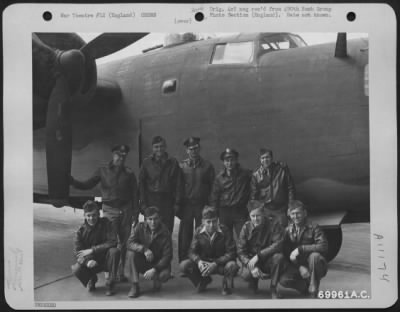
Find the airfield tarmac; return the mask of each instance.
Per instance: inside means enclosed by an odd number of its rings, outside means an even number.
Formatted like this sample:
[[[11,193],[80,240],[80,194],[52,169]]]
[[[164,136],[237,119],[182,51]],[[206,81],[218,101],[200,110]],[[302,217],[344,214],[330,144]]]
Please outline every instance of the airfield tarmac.
[[[70,265],[74,263],[72,253],[73,237],[74,233],[83,221],[83,214],[82,210],[66,207],[57,209],[49,205],[39,204],[34,204],[34,301],[77,301],[122,300],[141,301],[152,300],[211,300],[256,299],[270,299],[268,288],[269,280],[260,283],[258,293],[254,294],[247,288],[247,284],[239,277],[235,278],[235,288],[233,294],[229,296],[221,296],[221,277],[213,275],[213,281],[208,287],[206,292],[198,294],[188,279],[180,276],[177,260],[177,236],[179,219],[176,219],[173,236],[174,247],[174,258],[172,264],[172,270],[174,277],[164,284],[161,293],[152,293],[152,283],[145,281],[141,282],[142,297],[134,299],[128,298],[127,294],[130,288],[129,282],[116,284],[116,294],[111,297],[104,296],[104,274],[99,274],[99,280],[96,285],[97,289],[94,293],[89,293],[71,273]],[[340,252],[329,264],[327,276],[321,280],[320,290],[353,291],[360,292],[364,290],[371,296],[370,259],[370,224],[366,223],[342,224],[343,236],[343,243]],[[285,292],[285,297],[295,298],[297,294]]]

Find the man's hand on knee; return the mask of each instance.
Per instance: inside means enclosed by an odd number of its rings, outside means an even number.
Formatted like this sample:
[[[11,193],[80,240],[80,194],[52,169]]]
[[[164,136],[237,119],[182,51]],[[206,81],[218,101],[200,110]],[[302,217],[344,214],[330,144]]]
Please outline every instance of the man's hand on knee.
[[[296,262],[297,260],[298,255],[299,257],[299,252],[298,248],[297,248],[293,250],[290,255],[290,259],[292,262]]]
[[[208,265],[202,274],[204,276],[208,276],[215,272],[217,268],[217,264],[214,262],[210,262],[212,263],[208,263]]]
[[[261,279],[262,278],[262,274],[263,274],[259,268],[257,267],[255,267],[251,272],[252,277],[257,279]]]
[[[89,268],[95,268],[93,267],[97,266],[97,262],[94,260],[90,260],[88,261],[86,266]]]
[[[79,258],[82,257],[84,258],[92,254],[93,254],[93,249],[87,249],[83,250],[81,250],[77,253],[77,257]]]
[[[300,266],[299,268],[299,272],[302,278],[304,279],[308,279],[310,276],[309,270],[304,266]]]
[[[147,262],[152,262],[154,258],[154,256],[151,250],[149,249],[147,249],[144,253],[144,254],[146,258]]]
[[[250,271],[253,271],[255,269],[255,265],[256,265],[259,259],[258,260],[258,255],[256,255],[252,257],[248,263],[248,267]]]
[[[208,262],[200,260],[198,263],[198,267],[201,274],[203,275],[206,270],[208,267]]]
[[[146,280],[153,280],[156,274],[157,273],[155,268],[152,268],[148,270],[143,274],[145,275],[143,275]]]

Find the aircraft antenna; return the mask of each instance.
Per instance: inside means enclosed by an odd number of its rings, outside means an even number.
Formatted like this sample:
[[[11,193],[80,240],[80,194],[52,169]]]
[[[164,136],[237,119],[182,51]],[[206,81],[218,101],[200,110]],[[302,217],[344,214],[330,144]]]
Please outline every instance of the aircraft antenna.
[[[338,33],[337,38],[335,52],[335,57],[342,58],[347,57],[347,37],[346,33]]]

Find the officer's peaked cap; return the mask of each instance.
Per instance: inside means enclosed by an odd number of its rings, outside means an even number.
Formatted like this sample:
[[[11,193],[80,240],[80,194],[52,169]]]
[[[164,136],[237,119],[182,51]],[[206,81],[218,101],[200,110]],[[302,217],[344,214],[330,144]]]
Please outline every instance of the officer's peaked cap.
[[[227,148],[221,153],[220,158],[222,160],[226,159],[224,158],[233,157],[238,158],[239,154],[235,149],[229,148]]]
[[[194,146],[199,145],[200,141],[200,138],[196,137],[191,137],[187,138],[184,142],[183,145],[187,147],[191,147]]]
[[[122,154],[126,154],[129,153],[130,149],[128,145],[124,144],[119,144],[121,145],[117,145],[113,147],[111,151],[114,153],[114,152]]]

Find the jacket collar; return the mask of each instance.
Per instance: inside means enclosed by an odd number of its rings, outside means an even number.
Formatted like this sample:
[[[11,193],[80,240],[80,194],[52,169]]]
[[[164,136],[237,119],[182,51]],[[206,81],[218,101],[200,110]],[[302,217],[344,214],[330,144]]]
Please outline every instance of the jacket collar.
[[[167,230],[165,225],[162,223],[160,223],[159,227],[154,231],[154,235],[153,238],[154,238],[161,234]],[[151,229],[150,228],[146,222],[145,223],[145,231],[150,234],[152,233]]]
[[[288,226],[290,232],[292,235],[296,234],[298,239],[301,237],[304,231],[312,227],[312,224],[307,218],[305,222],[300,228],[298,233],[297,234],[297,229],[294,223],[292,222],[290,222],[289,227]]]
[[[114,165],[112,161],[111,160],[108,164],[108,168],[112,170],[117,169],[118,169],[118,167]],[[121,171],[125,171],[125,166],[123,165],[120,167]]]
[[[262,231],[264,232],[270,228],[270,223],[268,219],[266,217],[264,221],[264,222],[261,226],[257,227],[255,227],[253,223],[250,220],[249,223],[249,231],[250,235],[254,235],[252,234],[256,232]]]
[[[257,171],[262,174],[266,174],[268,170],[271,173],[273,170],[275,166],[275,164],[273,161],[270,166],[268,168],[264,168],[261,164]]]
[[[205,232],[207,231],[206,230],[204,225],[202,225],[200,232],[200,233],[204,233],[209,234]],[[216,232],[221,233],[222,233],[222,228],[221,230],[220,225],[218,225],[216,231]]]
[[[241,167],[239,163],[238,163],[236,167],[232,170],[232,175],[230,176],[236,177],[239,173],[241,171]],[[222,171],[222,176],[227,177],[228,177],[226,168],[225,167]]]
[[[169,155],[166,151],[159,160],[157,160],[154,154],[155,153],[151,154],[150,158],[151,158],[153,162],[160,163],[158,162],[164,163],[170,159]]]
[[[102,218],[100,216],[97,222],[94,226],[89,225],[86,220],[85,218],[84,221],[84,226],[86,230],[92,230],[98,227],[101,222],[102,222]]]
[[[219,225],[217,226],[217,230],[211,235],[207,232],[204,225],[203,225],[200,231],[200,234],[202,234],[208,238],[210,242],[211,245],[215,240],[218,235],[223,235],[223,233]]]
[[[195,168],[200,167],[203,163],[203,159],[200,155],[199,158],[196,160],[192,160],[189,158],[185,159],[184,162],[191,168]]]

